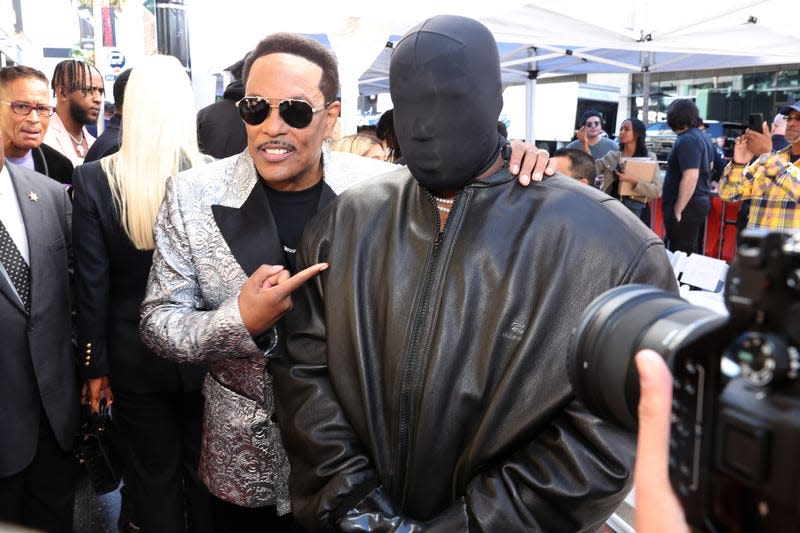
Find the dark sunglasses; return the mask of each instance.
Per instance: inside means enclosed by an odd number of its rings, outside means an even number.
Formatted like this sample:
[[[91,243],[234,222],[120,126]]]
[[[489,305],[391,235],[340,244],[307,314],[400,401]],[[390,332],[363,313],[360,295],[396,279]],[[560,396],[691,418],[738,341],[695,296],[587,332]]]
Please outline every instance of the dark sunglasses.
[[[307,102],[303,100],[289,99],[280,100],[277,104],[273,104],[269,98],[257,96],[245,96],[235,104],[243,121],[251,125],[258,125],[265,121],[269,116],[273,108],[277,109],[282,120],[291,127],[299,129],[305,128],[311,123],[314,114],[325,109],[331,102],[326,103],[318,108],[314,108]]]

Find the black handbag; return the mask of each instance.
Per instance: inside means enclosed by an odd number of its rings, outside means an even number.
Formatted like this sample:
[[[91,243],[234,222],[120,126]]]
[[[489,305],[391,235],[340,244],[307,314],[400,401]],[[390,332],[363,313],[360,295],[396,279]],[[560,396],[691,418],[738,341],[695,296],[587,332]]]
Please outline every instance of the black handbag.
[[[121,480],[123,467],[123,459],[120,436],[112,418],[105,399],[100,399],[99,413],[92,413],[90,406],[84,406],[82,411],[81,424],[76,450],[80,462],[85,464],[93,490],[98,496],[118,489]]]

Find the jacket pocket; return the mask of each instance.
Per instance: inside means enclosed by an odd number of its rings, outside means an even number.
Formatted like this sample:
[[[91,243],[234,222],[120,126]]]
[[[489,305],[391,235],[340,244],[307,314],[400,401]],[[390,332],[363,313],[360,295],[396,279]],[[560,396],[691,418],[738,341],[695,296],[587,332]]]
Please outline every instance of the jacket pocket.
[[[228,502],[247,507],[277,505],[279,514],[289,512],[288,480],[289,463],[282,445],[277,425],[272,421],[273,405],[270,386],[266,404],[261,404],[230,389],[208,374],[203,387],[205,403],[199,475],[212,494]]]
[[[59,235],[57,238],[48,244],[48,249],[52,252],[59,252],[66,249],[66,242],[63,236]]]

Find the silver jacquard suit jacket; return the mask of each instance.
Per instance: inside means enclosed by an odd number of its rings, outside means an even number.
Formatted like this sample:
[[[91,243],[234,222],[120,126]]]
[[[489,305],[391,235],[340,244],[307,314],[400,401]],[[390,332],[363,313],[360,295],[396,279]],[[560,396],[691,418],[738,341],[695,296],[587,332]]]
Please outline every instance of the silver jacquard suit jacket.
[[[212,363],[203,390],[206,399],[199,475],[213,494],[227,501],[246,507],[277,505],[281,514],[289,511],[288,482],[289,466],[274,419],[271,378],[266,371],[266,359],[244,326],[238,307],[238,295],[243,282],[262,264],[284,264],[284,258],[276,227],[249,153],[244,153],[182,172],[169,180],[155,227],[156,248],[146,294],[142,305],[141,338],[155,353],[175,361]],[[325,182],[338,192],[351,184],[396,167],[348,154],[331,154],[324,150]],[[326,186],[319,203],[330,201],[335,194]]]

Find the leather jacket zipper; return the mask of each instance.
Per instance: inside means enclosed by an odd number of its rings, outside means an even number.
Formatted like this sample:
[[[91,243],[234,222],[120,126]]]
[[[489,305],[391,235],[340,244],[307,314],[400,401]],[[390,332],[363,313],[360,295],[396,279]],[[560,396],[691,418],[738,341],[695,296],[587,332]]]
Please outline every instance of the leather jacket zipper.
[[[407,460],[413,437],[411,429],[412,409],[418,406],[420,390],[422,386],[423,372],[427,364],[428,354],[422,352],[420,346],[429,314],[434,277],[438,267],[444,230],[439,231],[440,221],[439,213],[434,198],[428,193],[436,211],[435,223],[437,230],[426,272],[421,296],[414,321],[413,333],[408,350],[402,376],[399,405],[399,416],[398,447],[395,470],[395,481],[394,485],[400,493],[393,495],[395,499],[401,502],[401,507],[405,505],[405,500],[407,491],[406,482]],[[450,221],[448,216],[445,229]]]

